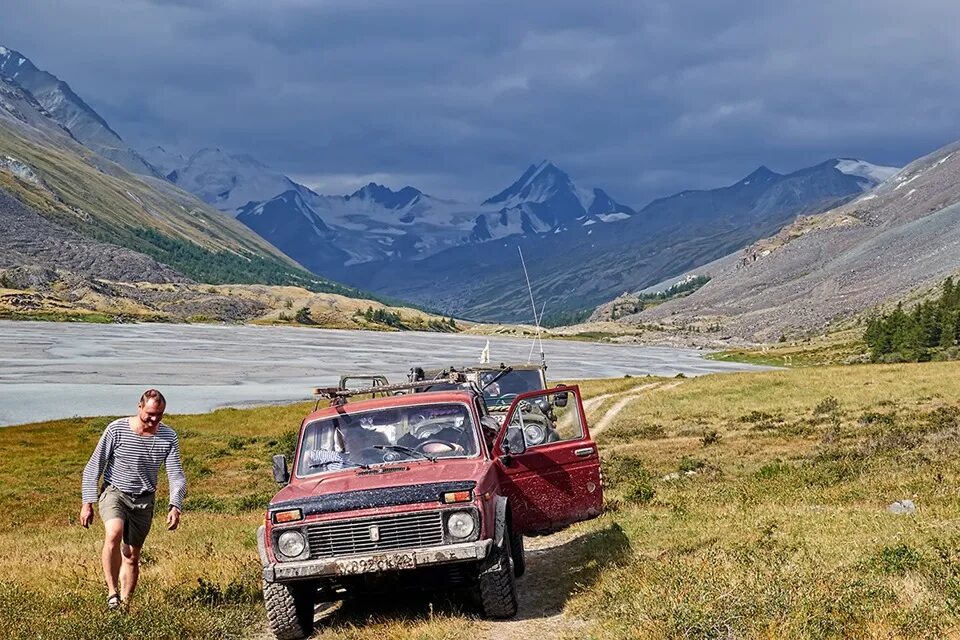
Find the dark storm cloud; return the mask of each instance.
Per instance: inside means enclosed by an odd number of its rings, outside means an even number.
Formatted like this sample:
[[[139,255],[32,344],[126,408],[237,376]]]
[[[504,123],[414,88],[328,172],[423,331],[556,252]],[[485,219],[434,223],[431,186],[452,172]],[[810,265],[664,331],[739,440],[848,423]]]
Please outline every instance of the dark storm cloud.
[[[635,204],[685,188],[709,187],[737,180],[761,163],[784,172],[840,155],[898,165],[960,136],[960,79],[955,72],[960,46],[951,28],[960,21],[960,4],[950,1],[921,0],[907,5],[889,0],[866,3],[819,1],[646,0],[641,2],[385,0],[284,0],[268,4],[247,0],[60,3],[53,0],[33,0],[30,11],[5,6],[0,39],[67,81],[127,139],[141,146],[165,141],[189,149],[209,145],[248,152],[295,176],[332,189],[375,177],[397,188],[406,182],[441,195],[488,195],[500,189],[530,163],[548,157],[567,169],[579,184],[605,187],[617,198]]]

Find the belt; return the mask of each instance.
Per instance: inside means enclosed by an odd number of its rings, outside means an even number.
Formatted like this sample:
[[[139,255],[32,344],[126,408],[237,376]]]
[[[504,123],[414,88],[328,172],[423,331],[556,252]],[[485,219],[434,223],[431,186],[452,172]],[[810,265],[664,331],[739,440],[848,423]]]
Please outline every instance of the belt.
[[[109,483],[105,483],[104,490],[109,487],[111,487],[115,489],[125,496],[134,499],[138,500],[147,497],[151,497],[155,495],[156,491],[145,491],[137,494],[126,492],[115,485]]]

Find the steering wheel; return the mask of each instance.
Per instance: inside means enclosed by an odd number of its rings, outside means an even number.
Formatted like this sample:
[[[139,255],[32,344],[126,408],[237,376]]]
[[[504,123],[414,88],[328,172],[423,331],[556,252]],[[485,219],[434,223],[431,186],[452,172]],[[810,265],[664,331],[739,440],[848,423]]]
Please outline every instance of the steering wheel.
[[[420,443],[416,445],[415,449],[422,453],[436,453],[454,451],[462,452],[464,449],[461,445],[444,441],[445,440],[432,439]],[[447,451],[432,451],[428,452],[424,449],[429,445],[442,445]]]

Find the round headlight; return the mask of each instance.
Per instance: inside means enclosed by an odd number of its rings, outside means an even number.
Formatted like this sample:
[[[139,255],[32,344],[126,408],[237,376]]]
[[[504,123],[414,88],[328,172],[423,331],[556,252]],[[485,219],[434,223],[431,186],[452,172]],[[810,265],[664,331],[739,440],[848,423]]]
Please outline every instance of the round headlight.
[[[461,539],[470,536],[473,532],[475,528],[475,522],[472,516],[466,512],[458,512],[451,515],[447,521],[447,530],[452,537]]]
[[[292,558],[299,556],[304,550],[306,545],[304,537],[299,531],[286,531],[279,536],[278,541],[278,547],[280,552],[285,556]]]
[[[524,427],[524,437],[528,446],[541,444],[544,440],[547,431],[539,425],[535,424],[529,424]]]

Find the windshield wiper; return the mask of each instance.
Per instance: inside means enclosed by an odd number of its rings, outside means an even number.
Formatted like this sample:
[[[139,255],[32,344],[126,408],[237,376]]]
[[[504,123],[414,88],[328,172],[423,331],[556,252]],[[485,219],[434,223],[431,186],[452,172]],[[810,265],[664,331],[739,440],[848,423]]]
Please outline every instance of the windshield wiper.
[[[347,460],[328,460],[310,464],[307,468],[312,469],[326,466],[332,464],[341,464],[345,468],[354,468],[358,467],[364,469],[368,469],[371,467],[366,464],[358,463]]]
[[[438,460],[436,457],[412,448],[401,445],[392,444],[394,445],[374,445],[374,449],[396,451],[410,455],[412,457],[421,457],[429,460],[434,463]]]

